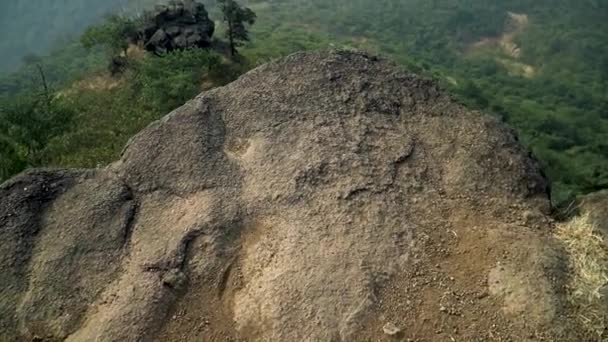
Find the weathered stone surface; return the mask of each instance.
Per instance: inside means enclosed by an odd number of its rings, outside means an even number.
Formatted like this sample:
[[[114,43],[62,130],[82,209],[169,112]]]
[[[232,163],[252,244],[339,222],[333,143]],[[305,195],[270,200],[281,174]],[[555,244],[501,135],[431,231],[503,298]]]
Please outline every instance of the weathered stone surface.
[[[432,341],[457,336],[464,341],[498,337],[515,341],[542,339],[556,341],[579,340],[562,297],[562,261],[550,238],[548,220],[534,220],[535,228],[519,225],[525,212],[542,213],[548,205],[547,184],[535,162],[502,123],[454,104],[434,83],[402,71],[384,60],[358,53],[337,51],[300,53],[257,68],[230,85],[203,94],[142,131],[127,146],[119,162],[97,171],[32,171],[0,186],[0,272],[3,276],[0,301],[0,339],[15,340],[36,336],[73,341],[226,341],[365,341],[386,339],[383,328],[389,322],[403,330],[399,338]]]

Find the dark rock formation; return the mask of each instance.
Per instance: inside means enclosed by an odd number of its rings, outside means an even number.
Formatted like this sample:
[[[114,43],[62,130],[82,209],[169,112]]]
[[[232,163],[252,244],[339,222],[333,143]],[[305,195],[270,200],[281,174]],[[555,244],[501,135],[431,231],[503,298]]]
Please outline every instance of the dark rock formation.
[[[146,14],[141,34],[146,50],[158,53],[180,49],[184,49],[194,47],[207,47],[211,44],[211,40],[215,29],[215,24],[209,17],[204,5],[193,1],[185,1],[181,2],[176,2],[172,5],[160,5],[152,12]]]
[[[550,239],[550,220],[536,220],[535,228],[520,223],[524,212],[542,216],[548,205],[545,182],[537,164],[518,143],[510,130],[498,121],[455,104],[430,81],[419,78],[375,57],[351,52],[299,53],[253,70],[230,85],[207,92],[145,129],[130,141],[120,160],[106,168],[88,171],[30,171],[0,186],[0,340],[43,338],[72,341],[379,341],[391,338],[384,333],[388,325],[398,338],[425,341],[451,340],[580,341],[563,298],[563,260]]]

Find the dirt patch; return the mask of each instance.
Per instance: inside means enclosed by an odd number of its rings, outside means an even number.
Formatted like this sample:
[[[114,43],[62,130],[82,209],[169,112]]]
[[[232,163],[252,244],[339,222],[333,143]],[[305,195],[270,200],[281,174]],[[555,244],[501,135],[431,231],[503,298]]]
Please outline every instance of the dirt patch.
[[[511,12],[508,12],[509,19],[506,25],[506,31],[503,35],[499,40],[500,46],[505,53],[510,56],[516,59],[521,58],[521,49],[515,42],[515,38],[519,35],[523,33],[528,25],[529,21],[527,14],[519,14]]]
[[[527,14],[519,14],[511,12],[508,12],[508,19],[505,24],[505,29],[502,35],[497,37],[484,37],[477,41],[471,44],[470,48],[472,51],[484,48],[500,48],[506,55],[515,59],[519,59],[522,53],[521,49],[515,42],[516,37],[524,32],[529,23],[529,19]]]
[[[536,69],[532,66],[522,63],[507,59],[496,58],[496,61],[502,65],[507,69],[509,73],[513,75],[522,76],[526,78],[534,78],[536,75]]]
[[[445,212],[447,220],[437,220],[430,230],[419,237],[417,244],[420,251],[407,271],[403,272],[379,290],[379,310],[370,315],[362,341],[394,341],[393,337],[384,334],[381,327],[388,322],[400,328],[401,341],[470,341],[497,340],[534,341],[555,338],[540,331],[529,330],[529,324],[550,324],[556,309],[552,294],[544,292],[553,288],[548,284],[537,285],[530,279],[543,279],[547,268],[553,267],[542,245],[531,246],[524,227],[513,227],[509,229],[520,230],[524,237],[515,232],[505,235],[500,222],[488,217],[481,219],[485,214],[464,210]],[[532,270],[537,274],[529,279],[522,278]],[[442,212],[442,208],[436,208],[435,214]],[[505,245],[518,247],[505,249]],[[506,269],[516,270],[509,273]],[[529,264],[522,267],[522,262]],[[529,268],[530,263],[537,263]]]
[[[524,34],[526,29],[529,24],[529,18],[527,14],[521,14],[508,12],[508,19],[505,24],[505,29],[502,35],[495,37],[485,37],[474,43],[469,46],[466,53],[469,55],[474,55],[488,50],[493,51],[500,50],[505,57],[497,57],[496,61],[505,67],[511,74],[528,78],[534,78],[537,72],[536,67],[518,61],[521,57],[523,53],[521,47],[516,44],[516,39],[519,35]]]

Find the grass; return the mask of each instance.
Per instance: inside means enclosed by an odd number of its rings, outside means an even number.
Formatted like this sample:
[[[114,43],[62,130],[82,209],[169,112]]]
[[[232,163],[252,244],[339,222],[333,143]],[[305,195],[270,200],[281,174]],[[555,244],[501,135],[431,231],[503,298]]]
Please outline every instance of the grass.
[[[556,232],[556,236],[564,245],[569,255],[571,272],[572,276],[569,285],[571,302],[578,309],[579,317],[584,328],[596,335],[600,341],[608,341],[607,331],[608,327],[608,313],[602,291],[608,286],[608,245],[603,236],[594,225],[588,214],[584,214],[559,225]]]

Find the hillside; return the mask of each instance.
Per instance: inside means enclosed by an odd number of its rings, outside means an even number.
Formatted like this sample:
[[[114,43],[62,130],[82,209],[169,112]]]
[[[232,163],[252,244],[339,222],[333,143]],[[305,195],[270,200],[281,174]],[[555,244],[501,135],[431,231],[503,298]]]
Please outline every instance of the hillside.
[[[520,137],[545,163],[547,172],[552,181],[555,201],[559,203],[574,193],[593,191],[607,187],[608,163],[607,135],[608,129],[608,65],[604,57],[608,52],[608,4],[597,1],[451,1],[447,0],[427,1],[320,1],[271,1],[259,11],[261,25],[251,53],[254,59],[262,57],[273,51],[288,51],[340,41],[337,45],[381,52],[402,63],[408,68],[438,78],[467,105],[501,117],[518,131]],[[467,53],[471,45],[485,38],[500,40],[505,37],[519,48],[516,57],[500,48],[488,48],[473,54]],[[527,26],[520,31],[513,30],[509,13],[527,16]]]
[[[597,336],[585,333],[564,291],[568,278],[564,252],[553,238],[547,184],[538,165],[499,120],[471,111],[450,100],[435,83],[402,71],[390,62],[362,53],[334,51],[296,54],[255,69],[229,85],[206,92],[144,129],[129,142],[118,161],[93,170],[31,170],[0,185],[0,272],[4,286],[0,288],[0,340],[133,341],[385,341],[402,340],[593,341]]]
[[[217,84],[223,84],[251,67],[296,51],[332,47],[353,48],[384,54],[397,61],[407,69],[436,79],[462,102],[468,106],[499,117],[516,129],[520,138],[541,160],[552,183],[554,204],[567,203],[576,195],[608,187],[608,65],[604,56],[608,55],[608,5],[599,1],[538,1],[526,0],[489,2],[478,0],[341,1],[248,0],[244,2],[256,12],[258,20],[252,27],[252,42],[242,49],[242,65],[223,72],[230,75]],[[68,0],[40,5],[33,2],[6,1],[0,4],[3,14],[0,51],[7,57],[2,60],[9,65],[29,52],[42,53],[52,47],[54,53],[42,59],[49,82],[59,88],[74,80],[98,77],[107,64],[106,57],[100,50],[85,51],[76,44],[63,45],[55,39],[77,36],[88,23],[99,22],[101,15],[111,10],[132,14],[154,2],[141,0],[86,3]],[[49,165],[90,167],[114,159],[128,138],[150,121],[182,103],[201,90],[193,87],[181,91],[165,89],[166,94],[186,94],[163,100],[164,106],[128,105],[144,101],[136,86],[79,95],[89,100],[85,104],[78,98],[69,98],[69,107],[81,113],[79,120],[63,136],[56,136],[53,149],[48,148],[41,162],[18,161],[4,173],[11,174],[25,166]],[[32,82],[38,72],[29,64],[13,75],[0,78],[0,99],[41,87]],[[218,37],[224,30],[214,1],[205,1],[219,28]],[[167,72],[150,75],[156,83],[169,82]],[[212,86],[201,74],[196,81]],[[91,135],[99,137],[93,140],[78,138]],[[17,151],[5,151],[4,156],[21,153]],[[517,27],[518,20],[523,18],[526,24]],[[109,114],[102,113],[101,108],[111,108]],[[97,125],[94,120],[109,124]]]
[[[0,2],[0,49],[3,53],[3,57],[0,61],[0,73],[5,73],[15,69],[23,59],[29,55],[43,55],[54,49],[60,49],[69,42],[83,32],[86,27],[101,22],[106,15],[114,13],[135,13],[157,2],[153,0],[106,0],[102,1],[80,0],[34,1],[11,1]]]
[[[0,341],[451,341],[606,341],[608,334],[608,43],[608,2],[595,0],[259,0],[168,1],[168,6],[155,6],[156,0],[77,0],[37,1],[0,1],[0,242]]]

